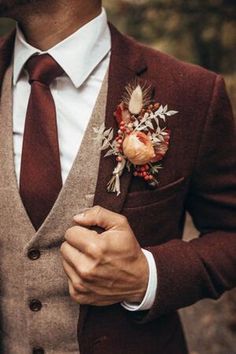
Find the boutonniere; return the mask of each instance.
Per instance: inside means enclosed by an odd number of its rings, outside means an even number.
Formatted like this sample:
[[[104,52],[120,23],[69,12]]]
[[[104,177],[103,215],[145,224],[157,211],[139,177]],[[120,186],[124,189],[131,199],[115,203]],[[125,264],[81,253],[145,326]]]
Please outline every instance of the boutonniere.
[[[117,164],[113,171],[112,177],[107,185],[107,191],[120,194],[120,178],[125,168],[135,176],[143,178],[148,183],[151,188],[156,188],[158,184],[157,174],[162,167],[161,161],[168,150],[170,138],[170,131],[166,125],[166,119],[178,113],[177,111],[172,110],[168,110],[168,105],[163,106],[159,103],[151,102],[151,91],[149,87],[142,86],[139,84],[129,84],[126,88],[121,102],[117,107],[114,116],[118,124],[119,128],[116,137],[112,128],[106,128],[104,124],[99,128],[94,128],[96,135],[96,139],[101,140],[101,150],[108,150],[104,157],[113,156],[115,157]]]

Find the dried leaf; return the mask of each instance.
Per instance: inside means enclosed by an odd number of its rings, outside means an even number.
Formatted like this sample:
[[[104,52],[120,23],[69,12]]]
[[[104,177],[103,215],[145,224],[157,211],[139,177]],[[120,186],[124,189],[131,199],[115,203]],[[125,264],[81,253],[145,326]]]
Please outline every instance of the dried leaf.
[[[101,133],[102,135],[105,129],[105,123],[102,123],[102,124],[98,130],[98,134],[100,135]]]
[[[110,129],[105,130],[104,134],[103,132],[104,137],[107,137],[110,133],[112,129],[113,128],[108,128]]]
[[[114,134],[113,133],[113,129],[111,129],[111,132],[110,130],[108,137],[107,138],[110,142],[113,138]]]
[[[130,161],[128,160],[127,159],[126,166],[129,173],[131,170],[131,165],[132,165]]]
[[[166,119],[166,118],[164,114],[159,114],[159,116],[164,122]]]
[[[179,112],[177,111],[171,110],[167,112],[166,113],[167,116],[171,116],[176,114]]]
[[[109,146],[109,141],[106,139],[105,139],[100,149],[102,151],[107,149],[110,145]]]
[[[155,113],[155,116],[159,116],[158,115],[163,113],[163,106],[161,105]]]
[[[154,129],[154,127],[151,121],[149,120],[146,121],[146,126],[151,129]]]
[[[148,129],[146,125],[142,125],[138,127],[137,126],[136,130],[139,131],[147,130]]]
[[[159,128],[159,123],[160,125],[159,120],[157,117],[156,117],[155,116],[154,120]]]
[[[114,150],[113,149],[109,149],[111,150],[108,150],[106,154],[103,156],[106,157],[110,156],[114,154]]]

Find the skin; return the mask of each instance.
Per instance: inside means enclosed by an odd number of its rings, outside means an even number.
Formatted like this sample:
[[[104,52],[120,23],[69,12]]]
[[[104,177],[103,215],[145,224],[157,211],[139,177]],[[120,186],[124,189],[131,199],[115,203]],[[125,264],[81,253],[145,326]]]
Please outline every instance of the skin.
[[[45,51],[59,43],[85,24],[97,16],[98,16],[101,11],[101,0],[49,0],[0,0],[0,17],[8,17],[16,20],[19,24],[29,44],[43,51]]]
[[[98,306],[107,305],[124,301],[139,303],[143,300],[148,282],[148,266],[147,261],[126,218],[103,208],[96,206],[86,211],[81,215],[77,215],[73,220],[78,224],[66,231],[64,242],[61,247],[62,262],[66,274],[68,278],[69,290],[72,299],[81,304],[90,304]],[[0,16],[9,17],[18,21],[28,43],[41,50],[45,51],[60,42],[95,17],[101,12],[101,0],[0,0]],[[92,230],[90,226],[99,226],[103,231],[101,235]]]
[[[110,211],[99,206],[96,206],[73,218],[78,225],[71,228],[66,232],[65,237],[66,241],[62,244],[61,249],[64,269],[69,279],[69,291],[72,298],[77,302],[81,304],[89,304],[99,306],[103,306],[125,301],[133,303],[140,303],[145,295],[148,281],[148,267],[146,259],[125,217],[116,213]],[[92,226],[98,226],[105,231],[99,234],[95,231],[88,229]]]

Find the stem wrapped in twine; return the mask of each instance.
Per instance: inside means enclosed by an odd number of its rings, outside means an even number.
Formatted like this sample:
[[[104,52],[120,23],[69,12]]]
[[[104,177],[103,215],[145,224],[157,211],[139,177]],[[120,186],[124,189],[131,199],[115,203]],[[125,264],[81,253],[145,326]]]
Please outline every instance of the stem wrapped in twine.
[[[122,159],[122,161],[118,163],[114,170],[113,171],[113,175],[109,182],[108,182],[107,186],[107,190],[110,192],[116,192],[117,194],[117,196],[121,193],[120,188],[120,177],[122,174],[125,167],[126,161],[125,159]]]

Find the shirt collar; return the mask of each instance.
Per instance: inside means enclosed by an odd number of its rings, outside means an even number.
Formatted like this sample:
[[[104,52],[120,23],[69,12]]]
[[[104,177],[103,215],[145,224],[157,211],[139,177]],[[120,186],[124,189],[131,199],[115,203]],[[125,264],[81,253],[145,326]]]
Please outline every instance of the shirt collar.
[[[75,32],[64,40],[48,50],[46,53],[50,54],[60,65],[71,80],[76,88],[80,87],[100,62],[104,59],[111,49],[111,36],[107,21],[107,16],[103,7],[101,14]],[[13,84],[16,84],[20,76],[22,70],[27,60],[33,55],[42,53],[43,52],[27,43],[18,25],[17,27],[14,52],[13,73]]]

